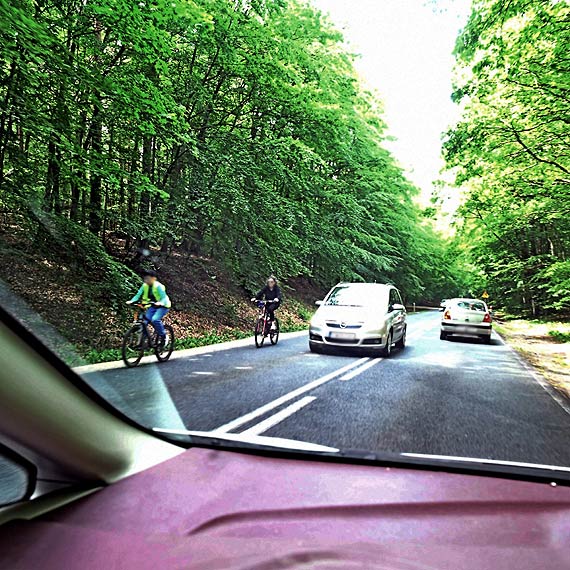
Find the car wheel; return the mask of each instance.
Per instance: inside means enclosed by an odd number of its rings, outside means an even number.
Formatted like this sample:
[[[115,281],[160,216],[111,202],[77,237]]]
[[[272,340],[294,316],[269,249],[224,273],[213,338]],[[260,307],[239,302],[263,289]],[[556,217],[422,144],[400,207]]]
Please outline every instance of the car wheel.
[[[404,349],[405,347],[406,341],[406,337],[407,327],[404,327],[404,329],[401,337],[396,343],[396,347],[400,349]]]
[[[381,355],[387,359],[390,355],[392,350],[392,332],[391,330],[388,336],[386,345],[381,351]]]
[[[486,335],[487,336],[482,336],[481,339],[485,344],[490,344],[491,342],[491,337],[489,334],[488,336]]]
[[[446,332],[442,331],[440,331],[440,340],[447,340],[448,335],[447,334]]]

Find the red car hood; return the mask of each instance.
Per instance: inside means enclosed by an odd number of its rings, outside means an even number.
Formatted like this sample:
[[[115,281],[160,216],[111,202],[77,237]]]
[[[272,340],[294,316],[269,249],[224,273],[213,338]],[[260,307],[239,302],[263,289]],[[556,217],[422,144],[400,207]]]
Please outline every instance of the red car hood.
[[[317,569],[360,568],[389,570],[450,569],[570,569],[570,487],[486,477],[438,472],[268,458],[232,452],[192,449],[178,457],[115,484],[77,502],[32,521],[21,521],[0,527],[0,567],[14,569],[183,569],[243,569],[306,568]]]

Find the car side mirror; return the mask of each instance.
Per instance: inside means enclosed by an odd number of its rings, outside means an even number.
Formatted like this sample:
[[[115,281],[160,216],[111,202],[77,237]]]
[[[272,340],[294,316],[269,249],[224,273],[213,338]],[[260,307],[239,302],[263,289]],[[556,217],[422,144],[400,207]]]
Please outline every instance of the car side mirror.
[[[439,310],[441,312],[445,311],[444,310],[444,307],[439,307],[438,311]]]
[[[398,310],[405,310],[405,306],[399,303],[395,303],[390,306],[391,311]]]
[[[318,306],[321,306],[322,305],[324,301],[322,300],[318,300],[314,303]]]

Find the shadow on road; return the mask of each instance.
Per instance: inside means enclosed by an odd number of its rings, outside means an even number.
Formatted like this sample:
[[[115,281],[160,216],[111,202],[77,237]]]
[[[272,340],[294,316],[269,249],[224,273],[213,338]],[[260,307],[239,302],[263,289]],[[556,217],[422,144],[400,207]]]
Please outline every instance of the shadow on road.
[[[446,339],[446,341],[442,341],[442,343],[449,342],[464,344],[474,344],[494,346],[500,346],[504,344],[499,340],[492,338],[490,342],[488,343],[481,339],[477,337],[467,337],[455,336],[451,336]]]

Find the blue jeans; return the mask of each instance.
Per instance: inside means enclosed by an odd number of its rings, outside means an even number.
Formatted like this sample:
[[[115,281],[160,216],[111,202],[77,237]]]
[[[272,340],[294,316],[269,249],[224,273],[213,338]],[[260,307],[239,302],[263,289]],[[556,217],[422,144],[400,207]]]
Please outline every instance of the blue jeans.
[[[156,332],[160,336],[165,336],[165,330],[163,324],[161,320],[168,312],[170,308],[160,307],[155,307],[151,306],[146,310],[145,314],[146,318],[150,321],[150,323],[154,328]]]

